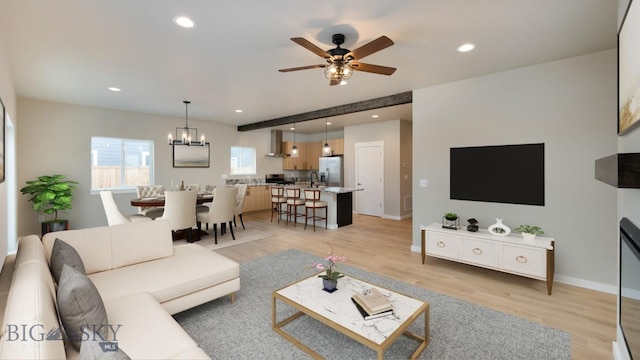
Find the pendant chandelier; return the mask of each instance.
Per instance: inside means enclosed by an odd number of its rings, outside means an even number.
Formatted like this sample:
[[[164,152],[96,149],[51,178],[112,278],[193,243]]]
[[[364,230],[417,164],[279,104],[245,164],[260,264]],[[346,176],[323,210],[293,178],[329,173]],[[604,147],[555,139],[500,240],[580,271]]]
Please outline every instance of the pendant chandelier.
[[[325,119],[325,143],[323,147],[322,152],[323,156],[330,156],[331,154],[331,149],[328,143],[327,136],[327,127],[329,123],[328,122],[326,118]]]
[[[185,104],[185,127],[176,127],[175,134],[175,140],[170,132],[168,136],[168,141],[169,145],[185,145],[189,146],[191,145],[202,146],[210,144],[205,141],[205,137],[203,133],[198,140],[198,128],[188,127],[188,106],[191,102],[184,99],[183,103]]]
[[[295,137],[296,131],[295,124],[294,122],[294,126],[291,128],[293,131],[293,146],[291,152],[291,157],[296,158],[298,157],[298,149],[296,144]]]

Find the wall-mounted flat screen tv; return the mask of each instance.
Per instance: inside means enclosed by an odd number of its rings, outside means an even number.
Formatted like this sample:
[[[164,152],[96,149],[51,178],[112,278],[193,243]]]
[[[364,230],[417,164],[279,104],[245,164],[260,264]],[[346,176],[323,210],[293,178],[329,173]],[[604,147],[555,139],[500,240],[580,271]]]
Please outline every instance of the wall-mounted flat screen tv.
[[[450,199],[545,206],[544,143],[535,144],[526,144],[472,147],[459,147],[450,149]]]

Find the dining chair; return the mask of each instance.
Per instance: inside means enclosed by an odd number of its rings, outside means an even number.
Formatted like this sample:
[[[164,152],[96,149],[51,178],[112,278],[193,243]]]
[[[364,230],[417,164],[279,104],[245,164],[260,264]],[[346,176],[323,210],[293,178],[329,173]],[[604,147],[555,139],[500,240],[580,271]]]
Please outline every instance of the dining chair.
[[[138,198],[156,197],[160,196],[164,193],[164,189],[162,185],[154,185],[152,186],[136,186],[136,189]],[[153,219],[162,216],[164,209],[163,207],[138,207],[138,213]]]
[[[118,208],[113,196],[113,192],[104,190],[105,191],[100,191],[100,194],[102,202],[107,219],[108,225],[110,226],[138,221],[147,221],[152,219],[141,214],[124,215]]]
[[[294,227],[296,227],[297,221],[297,217],[303,217],[306,215],[298,212],[298,206],[304,206],[305,202],[304,198],[301,197],[301,188],[286,188],[286,198],[287,196],[286,205],[286,209],[287,217],[286,226],[293,215],[294,221]]]
[[[325,220],[325,229],[327,229],[327,222],[328,202],[320,200],[321,191],[316,189],[304,189],[305,199],[305,225],[304,229],[306,230],[307,225],[308,221],[308,211],[312,209],[312,215],[314,233],[316,228],[316,220]],[[325,213],[324,217],[315,214],[317,209],[324,209]]]
[[[200,232],[202,222],[207,224],[212,222],[213,226],[214,240],[217,245],[217,224],[226,224],[228,223],[233,240],[235,240],[232,224],[235,211],[235,203],[237,188],[233,187],[223,187],[214,189],[214,198],[207,213],[199,213],[196,215],[197,227]]]
[[[247,190],[247,184],[234,184],[237,190],[235,206],[234,218],[233,222],[236,227],[236,215],[240,219],[243,230],[245,228],[242,215],[243,213],[243,208],[244,200]]]
[[[192,229],[196,224],[196,214],[197,192],[193,191],[165,191],[165,206],[163,216],[156,219],[168,220],[173,235],[177,231],[182,230],[186,230],[187,242],[192,243]]]
[[[271,223],[273,220],[273,215],[277,213],[277,222],[280,223],[280,218],[282,214],[286,214],[286,210],[283,210],[282,205],[286,205],[286,201],[285,188],[278,186],[272,186],[271,189]]]

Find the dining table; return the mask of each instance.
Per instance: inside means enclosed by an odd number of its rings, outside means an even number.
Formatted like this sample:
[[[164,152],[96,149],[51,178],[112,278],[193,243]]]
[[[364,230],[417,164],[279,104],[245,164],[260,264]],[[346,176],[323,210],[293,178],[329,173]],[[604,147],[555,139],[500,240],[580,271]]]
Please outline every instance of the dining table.
[[[131,206],[138,207],[161,207],[165,206],[165,196],[158,196],[156,197],[151,197],[135,198],[130,201]],[[196,200],[196,206],[204,203],[213,202],[214,197],[213,194],[198,194]],[[203,230],[198,231],[195,227],[192,231],[192,236],[195,241],[199,240],[203,236],[208,234]],[[184,239],[186,236],[183,231],[176,231],[173,235],[174,240]]]
[[[158,196],[156,197],[150,197],[136,198],[131,200],[131,206],[138,207],[161,207],[165,206],[165,196]],[[213,201],[214,196],[211,194],[198,194],[196,201],[196,205],[202,204]]]

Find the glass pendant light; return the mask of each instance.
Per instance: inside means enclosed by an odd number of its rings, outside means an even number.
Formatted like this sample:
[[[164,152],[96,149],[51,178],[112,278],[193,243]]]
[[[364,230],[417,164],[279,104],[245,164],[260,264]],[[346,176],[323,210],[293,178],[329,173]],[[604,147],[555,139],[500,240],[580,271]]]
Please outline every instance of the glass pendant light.
[[[331,154],[331,149],[328,143],[327,138],[327,129],[328,123],[326,118],[325,121],[325,143],[323,147],[322,152],[323,156],[330,156]]]
[[[293,131],[294,140],[293,141],[293,146],[291,152],[291,157],[296,158],[298,157],[298,149],[296,145],[295,136],[296,133],[295,122],[294,125],[292,129]]]

